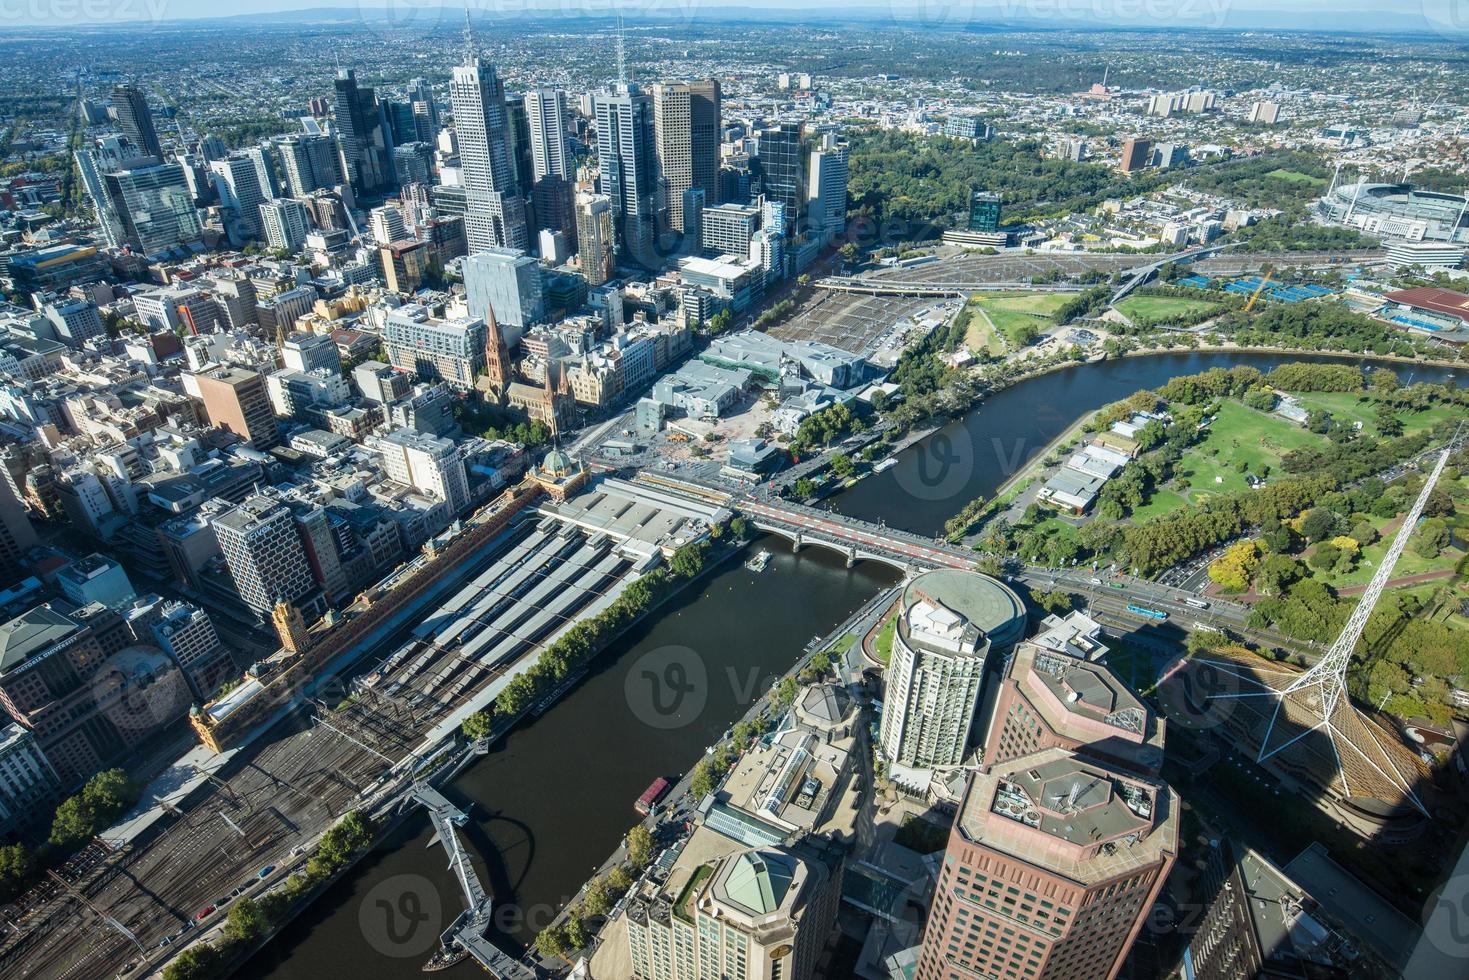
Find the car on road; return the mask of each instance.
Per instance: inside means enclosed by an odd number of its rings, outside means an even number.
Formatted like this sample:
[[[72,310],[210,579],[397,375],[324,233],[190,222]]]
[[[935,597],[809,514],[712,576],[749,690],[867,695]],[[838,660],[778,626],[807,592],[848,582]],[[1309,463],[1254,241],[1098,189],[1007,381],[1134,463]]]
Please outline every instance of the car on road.
[[[198,912],[194,918],[196,922],[201,921],[211,914],[216,911],[216,906],[211,904],[212,905],[207,905]]]
[[[258,879],[266,879],[277,867],[273,865],[268,865],[263,867],[258,874]]]
[[[1101,579],[1097,577],[1093,577],[1089,580],[1091,585],[1095,586],[1099,586],[1103,584]]]

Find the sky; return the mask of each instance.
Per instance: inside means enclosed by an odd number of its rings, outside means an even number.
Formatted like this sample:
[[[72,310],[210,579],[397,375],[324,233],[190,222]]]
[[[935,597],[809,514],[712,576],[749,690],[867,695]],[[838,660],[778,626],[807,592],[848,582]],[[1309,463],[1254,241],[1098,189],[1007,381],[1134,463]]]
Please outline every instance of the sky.
[[[837,13],[913,27],[958,28],[989,22],[1027,22],[1040,26],[1084,23],[1122,27],[1148,26],[1238,30],[1323,28],[1338,31],[1424,30],[1447,34],[1469,33],[1469,0],[1094,0],[806,0],[800,7],[812,16]],[[265,15],[327,7],[361,12],[364,20],[388,18],[404,24],[458,18],[466,0],[0,0],[0,29],[31,26],[64,27],[97,23],[139,21],[153,23],[237,15]],[[788,0],[469,0],[470,9],[485,17],[520,14],[533,10],[561,16],[605,16],[619,9],[636,16],[689,18],[744,9],[780,11],[784,17],[793,14]]]

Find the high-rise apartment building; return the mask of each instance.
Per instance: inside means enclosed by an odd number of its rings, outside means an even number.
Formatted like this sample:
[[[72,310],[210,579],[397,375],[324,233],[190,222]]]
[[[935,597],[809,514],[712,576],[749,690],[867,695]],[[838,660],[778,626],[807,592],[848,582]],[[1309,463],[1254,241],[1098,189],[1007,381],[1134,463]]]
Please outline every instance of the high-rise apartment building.
[[[211,523],[240,599],[261,618],[269,617],[279,601],[308,607],[318,586],[307,560],[290,508],[283,502],[268,496],[256,495],[215,517]]]
[[[345,179],[356,193],[369,195],[390,189],[396,184],[392,156],[392,141],[385,113],[372,88],[358,86],[353,69],[340,69],[334,84],[334,106],[336,130],[340,143],[341,168]]]
[[[657,229],[658,175],[652,98],[632,84],[621,83],[611,92],[597,93],[594,98],[597,121],[597,144],[602,194],[610,199],[614,221],[617,257],[646,265],[652,262]]]
[[[950,836],[915,975],[918,980],[982,977],[1021,980],[1104,980],[1115,978],[1176,857],[1180,822],[1179,798],[1164,782],[1126,774],[1057,747],[971,773]]]
[[[230,431],[248,441],[258,450],[267,450],[279,444],[280,440],[265,381],[259,373],[235,367],[221,367],[200,374],[195,378],[210,424]]]
[[[528,121],[534,173],[537,182],[549,175],[569,180],[575,176],[567,150],[565,92],[553,89],[536,89],[525,94],[524,103]]]
[[[504,89],[492,65],[471,54],[466,65],[455,67],[450,87],[467,209],[464,217],[470,254],[495,246],[529,249],[529,229],[512,151]]]
[[[828,239],[843,234],[846,225],[848,171],[848,147],[831,132],[823,136],[822,145],[810,154],[808,169],[808,221],[813,231]]]
[[[162,149],[144,93],[138,86],[131,84],[119,84],[112,89],[111,102],[118,124],[124,135],[138,152],[152,156],[159,164],[165,161]]]
[[[300,252],[312,227],[307,210],[302,202],[289,198],[277,198],[259,205],[264,240],[271,249],[283,249],[292,253]]]
[[[210,168],[221,205],[233,212],[234,220],[225,223],[232,244],[239,245],[261,234],[260,206],[270,199],[260,180],[260,173],[253,160],[245,154],[233,154],[225,159],[212,161]]]
[[[1247,121],[1253,124],[1259,124],[1272,125],[1278,123],[1280,118],[1280,104],[1263,100],[1252,104]]]
[[[581,275],[590,286],[604,285],[612,276],[614,265],[614,210],[610,196],[595,194],[579,194],[575,203],[578,253]]]
[[[1142,170],[1148,166],[1151,160],[1152,150],[1152,145],[1149,140],[1140,138],[1133,138],[1126,141],[1123,145],[1119,168],[1123,173],[1130,173]]]
[[[905,586],[899,602],[879,735],[879,750],[891,765],[921,770],[959,766],[968,753],[988,657],[1002,655],[1022,637],[1026,622],[1025,605],[1011,589],[996,579],[968,571],[940,570],[923,574]]]
[[[19,572],[24,553],[39,542],[30,520],[10,480],[0,480],[0,574],[12,576]]]
[[[287,192],[294,197],[305,197],[314,190],[330,188],[343,182],[338,148],[332,137],[322,134],[303,134],[284,137],[277,141]]]

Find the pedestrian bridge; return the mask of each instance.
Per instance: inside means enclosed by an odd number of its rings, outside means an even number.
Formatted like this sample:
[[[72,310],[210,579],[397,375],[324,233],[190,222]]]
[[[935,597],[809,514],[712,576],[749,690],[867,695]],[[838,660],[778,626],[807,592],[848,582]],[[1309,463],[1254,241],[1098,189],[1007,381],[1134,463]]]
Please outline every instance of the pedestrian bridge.
[[[458,946],[466,951],[492,976],[500,980],[537,980],[534,971],[509,956],[484,937],[491,920],[494,899],[484,890],[467,852],[460,843],[456,829],[467,821],[467,815],[429,784],[420,783],[413,786],[404,802],[416,802],[427,810],[436,832],[436,838],[444,847],[465,899],[466,908],[443,935],[442,940],[446,947]]]

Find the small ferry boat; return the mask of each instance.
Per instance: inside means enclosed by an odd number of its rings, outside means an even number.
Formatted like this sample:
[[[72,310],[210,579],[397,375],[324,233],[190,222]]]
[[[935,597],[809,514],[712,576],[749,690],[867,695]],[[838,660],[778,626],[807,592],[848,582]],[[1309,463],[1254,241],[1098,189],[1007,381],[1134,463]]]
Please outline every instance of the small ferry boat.
[[[454,942],[454,945],[442,945],[435,951],[433,955],[422,967],[422,972],[435,972],[447,969],[463,961],[469,955],[468,950]]]
[[[762,572],[767,566],[772,556],[770,552],[766,550],[761,550],[744,564],[748,570],[755,572]]]
[[[872,473],[882,473],[898,464],[896,457],[889,457],[874,465]]]

